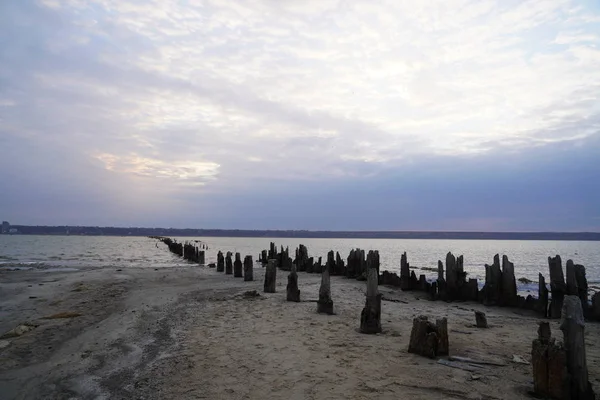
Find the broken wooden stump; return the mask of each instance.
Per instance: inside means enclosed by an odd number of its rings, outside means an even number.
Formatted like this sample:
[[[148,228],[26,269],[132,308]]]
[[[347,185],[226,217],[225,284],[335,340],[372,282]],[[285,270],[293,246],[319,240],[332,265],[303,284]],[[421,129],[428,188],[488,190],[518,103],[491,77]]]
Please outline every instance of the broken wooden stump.
[[[589,318],[590,312],[588,296],[588,285],[586,275],[585,266],[577,264],[574,267],[575,271],[575,275],[578,289],[578,296],[581,302],[584,314],[584,317]]]
[[[570,399],[592,400],[596,398],[588,378],[588,372],[586,356],[584,333],[585,325],[582,306],[579,297],[572,295],[568,295],[564,297],[562,311],[562,319],[560,328],[563,333],[566,353],[566,365],[570,380],[569,389]]]
[[[411,281],[410,267],[407,261],[407,256],[405,251],[401,256],[400,273],[400,286],[401,290],[405,291],[414,289],[412,279]]]
[[[235,259],[233,267],[234,273],[234,277],[243,277],[243,269],[240,252],[239,254],[239,252],[235,254]]]
[[[487,328],[489,327],[487,321],[486,314],[483,312],[479,311],[475,311],[476,324],[477,328]]]
[[[300,272],[312,272],[312,266],[312,262],[309,262],[308,250],[305,245],[300,244],[296,251],[295,258],[296,270]],[[309,268],[311,271],[308,271]]]
[[[508,260],[507,256],[503,254],[502,261],[501,290],[500,299],[500,305],[505,306],[515,307],[518,301],[517,294],[517,289],[515,276],[514,271],[514,264]]]
[[[319,298],[317,302],[317,312],[323,314],[334,315],[333,306],[333,302],[331,298],[330,275],[330,269],[334,264],[334,255],[332,250],[328,254],[328,260],[322,271],[322,275],[321,284],[319,290]]]
[[[296,265],[292,264],[291,271],[288,276],[287,293],[287,301],[296,302],[300,302],[300,291],[298,288],[298,275],[296,271]]]
[[[550,276],[551,298],[549,310],[549,318],[560,318],[561,316],[563,300],[566,292],[566,286],[563,272],[561,259],[558,254],[555,258],[548,257]]]
[[[382,332],[381,321],[381,295],[378,290],[379,251],[369,251],[367,258],[367,284],[366,303],[361,313],[361,317],[360,332],[367,334],[374,334]]]
[[[538,286],[538,298],[535,305],[535,311],[543,317],[547,317],[548,309],[548,289],[547,289],[544,276],[539,272],[538,281],[539,279]]]
[[[244,274],[244,281],[253,281],[253,263],[252,256],[249,255],[245,257],[243,266]]]
[[[220,250],[217,255],[217,272],[224,272],[225,268],[225,262],[223,254]]]
[[[532,364],[534,384],[534,391],[537,395],[554,399],[564,399],[567,392],[568,380],[566,366],[566,354],[563,347],[555,342],[551,336],[550,327],[548,322],[540,322],[538,329],[538,338],[532,341]]]
[[[600,292],[596,292],[592,297],[592,305],[590,311],[590,316],[593,320],[600,321]]]
[[[268,260],[268,254],[267,250],[262,250],[260,255],[259,260],[263,266],[267,264]]]
[[[232,258],[232,254],[231,252],[227,252],[225,259],[225,274],[229,275],[233,274],[233,267]]]
[[[276,293],[276,281],[277,263],[277,259],[269,259],[267,265],[265,273],[264,286],[264,293]]]
[[[494,257],[492,265],[485,264],[485,273],[486,271],[485,284],[483,290],[483,301],[484,305],[498,305],[500,301],[501,295],[502,273],[500,267],[500,263],[499,256],[497,253]]]
[[[449,343],[447,325],[447,318],[437,319],[435,325],[425,316],[419,316],[413,319],[413,325],[410,338],[408,352],[431,358],[435,358],[438,356],[449,355]]]

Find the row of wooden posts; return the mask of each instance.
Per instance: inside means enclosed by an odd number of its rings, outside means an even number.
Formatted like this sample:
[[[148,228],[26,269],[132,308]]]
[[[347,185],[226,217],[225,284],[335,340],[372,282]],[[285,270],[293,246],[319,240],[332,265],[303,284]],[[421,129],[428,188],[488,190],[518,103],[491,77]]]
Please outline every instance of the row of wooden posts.
[[[149,237],[158,240],[166,244],[170,251],[175,254],[189,261],[204,265],[205,263],[205,251],[208,247],[202,243],[198,246],[196,243],[190,242],[180,243],[173,239],[166,237],[154,236]]]
[[[404,290],[421,290],[430,294],[431,300],[468,300],[479,301],[486,305],[523,307],[535,310],[543,317],[562,318],[563,344],[551,337],[549,323],[540,322],[537,339],[532,342],[532,361],[534,380],[534,390],[537,395],[554,399],[596,399],[588,377],[584,333],[584,316],[597,318],[599,295],[593,295],[591,308],[589,308],[584,266],[574,264],[570,259],[567,263],[567,278],[565,283],[560,256],[549,257],[552,298],[548,307],[548,291],[541,273],[538,299],[518,297],[513,264],[503,255],[501,268],[499,256],[495,255],[493,265],[486,265],[486,281],[482,290],[478,289],[477,280],[471,279],[467,282],[463,266],[463,256],[456,258],[449,252],[446,258],[445,276],[443,263],[438,261],[438,279],[430,284],[422,274],[417,280],[415,273],[411,271],[405,253],[401,257],[400,276],[385,271],[380,275],[380,264],[378,251],[352,250],[345,265],[339,254],[329,251],[325,266],[321,265],[321,258],[315,263],[304,245],[300,245],[293,261],[289,256],[289,249],[278,251],[273,242],[268,250],[262,250],[258,260],[265,266],[264,293],[276,293],[277,267],[288,272],[287,301],[300,302],[297,271],[322,273],[316,312],[334,315],[333,302],[331,296],[330,275],[339,275],[366,281],[366,300],[360,318],[360,332],[367,334],[381,333],[381,306],[382,296],[377,288],[379,284],[397,286]],[[449,338],[446,318],[436,320],[435,324],[425,316],[414,317],[408,352],[432,358],[449,355]],[[252,256],[246,256],[242,265],[240,253],[236,253],[234,262],[230,251],[224,256],[219,250],[216,264],[209,264],[210,267],[249,281],[253,281],[253,267]],[[171,251],[181,256],[185,255],[185,244],[182,252],[178,244],[163,240]],[[477,326],[487,327],[484,314],[480,312],[476,314]]]
[[[437,279],[430,283],[423,273],[418,278],[408,262],[406,252],[401,255],[400,267],[400,275],[393,272],[377,270],[379,284],[397,287],[404,291],[410,290],[426,292],[430,300],[456,301],[476,301],[488,306],[499,306],[521,308],[533,310],[542,316],[555,319],[560,318],[563,300],[566,295],[574,295],[580,298],[585,319],[600,321],[600,292],[594,293],[590,305],[585,267],[568,260],[566,264],[566,282],[560,256],[548,257],[550,277],[550,293],[546,285],[544,276],[539,272],[538,297],[530,295],[524,297],[517,294],[514,264],[504,255],[500,264],[500,255],[495,255],[491,265],[485,265],[485,283],[480,291],[477,278],[468,278],[463,266],[463,255],[456,257],[450,252],[446,256],[445,264],[438,260]],[[289,271],[294,264],[298,272],[321,273],[324,267],[320,256],[317,261],[312,257],[308,257],[308,250],[303,244],[297,248],[294,261],[289,257],[289,248],[278,250],[272,242],[269,250],[263,250],[259,256],[259,260],[277,259],[280,268]],[[367,280],[367,262],[365,251],[360,249],[352,249],[345,263],[338,252],[330,251],[326,263],[331,275],[338,275],[353,279]]]

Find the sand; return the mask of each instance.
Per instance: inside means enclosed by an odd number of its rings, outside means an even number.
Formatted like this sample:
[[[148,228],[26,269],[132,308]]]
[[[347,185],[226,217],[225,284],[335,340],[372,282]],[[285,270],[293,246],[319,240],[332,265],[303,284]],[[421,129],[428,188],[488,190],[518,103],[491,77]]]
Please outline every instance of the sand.
[[[526,399],[532,387],[531,365],[513,361],[514,355],[530,362],[531,341],[536,337],[538,317],[526,311],[487,307],[474,303],[431,302],[414,293],[383,287],[382,335],[363,335],[358,332],[359,318],[364,302],[365,283],[332,276],[332,295],[336,316],[317,315],[315,301],[318,297],[320,275],[298,273],[302,303],[285,302],[286,272],[278,271],[277,294],[262,293],[263,268],[255,266],[255,281],[248,282],[218,273],[213,269],[191,266],[183,268],[163,269],[146,268],[82,270],[74,272],[0,271],[0,335],[22,325],[30,327],[19,336],[0,340],[0,399],[392,399]],[[407,352],[413,316],[448,317],[451,355],[500,361],[504,366],[486,366],[476,373],[453,368]],[[590,380],[598,393],[600,389],[600,324],[591,323],[585,328]],[[486,311],[490,329],[474,328],[474,310]],[[557,320],[551,323],[554,336],[561,338]],[[244,292],[257,289],[259,297],[245,297]]]

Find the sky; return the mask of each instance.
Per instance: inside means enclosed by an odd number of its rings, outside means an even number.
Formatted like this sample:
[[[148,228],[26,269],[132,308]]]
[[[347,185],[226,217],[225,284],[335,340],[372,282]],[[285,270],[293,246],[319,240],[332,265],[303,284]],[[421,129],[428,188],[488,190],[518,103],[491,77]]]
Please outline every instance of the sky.
[[[600,4],[595,0],[476,0],[371,1],[303,0],[179,0],[17,0],[0,2],[0,218],[17,225],[80,225],[244,229],[503,231],[600,231]]]

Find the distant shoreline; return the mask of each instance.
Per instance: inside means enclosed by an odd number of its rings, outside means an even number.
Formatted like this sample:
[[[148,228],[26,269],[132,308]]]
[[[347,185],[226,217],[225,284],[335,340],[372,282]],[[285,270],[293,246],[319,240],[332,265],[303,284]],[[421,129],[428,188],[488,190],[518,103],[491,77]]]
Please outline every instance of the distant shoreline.
[[[295,230],[245,230],[150,228],[93,227],[79,226],[36,226],[12,225],[11,228],[16,228],[19,235],[88,236],[159,236],[182,237],[232,237],[265,238],[300,238],[333,239],[422,239],[475,240],[547,240],[570,241],[600,241],[600,232],[452,232],[430,231],[317,231]]]

